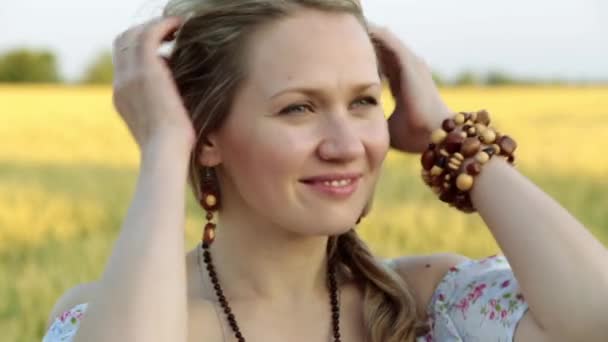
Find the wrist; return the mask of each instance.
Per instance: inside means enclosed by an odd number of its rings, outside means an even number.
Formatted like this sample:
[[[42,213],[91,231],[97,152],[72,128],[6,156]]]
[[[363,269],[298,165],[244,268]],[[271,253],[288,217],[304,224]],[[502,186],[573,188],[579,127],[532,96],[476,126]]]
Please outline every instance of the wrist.
[[[507,136],[500,133],[490,126],[490,119],[487,110],[469,113],[459,113],[442,123],[441,127],[431,134],[431,143],[421,157],[421,162],[423,167],[422,176],[425,183],[431,187],[441,200],[465,212],[472,212],[476,210],[470,200],[470,192],[473,187],[475,180],[490,159],[503,156],[510,164],[514,164],[514,152],[517,146],[514,140]]]
[[[170,159],[173,166],[175,163],[188,164],[193,144],[192,139],[176,132],[163,131],[153,134],[141,148],[141,159],[142,163],[150,160],[165,159]]]

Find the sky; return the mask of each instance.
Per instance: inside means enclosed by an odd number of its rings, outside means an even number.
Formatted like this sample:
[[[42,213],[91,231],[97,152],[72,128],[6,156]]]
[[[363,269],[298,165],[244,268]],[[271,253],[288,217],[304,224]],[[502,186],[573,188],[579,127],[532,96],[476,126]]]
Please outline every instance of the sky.
[[[427,0],[363,0],[363,6],[369,19],[392,30],[410,47],[430,64],[433,69],[446,78],[452,78],[465,69],[483,73],[489,70],[500,70],[519,77],[554,78],[595,81],[608,79],[608,1],[604,0]],[[62,74],[70,80],[76,80],[88,64],[100,51],[110,48],[114,37],[132,25],[159,14],[166,0],[51,0],[0,0],[0,53],[18,47],[49,48],[57,54]]]

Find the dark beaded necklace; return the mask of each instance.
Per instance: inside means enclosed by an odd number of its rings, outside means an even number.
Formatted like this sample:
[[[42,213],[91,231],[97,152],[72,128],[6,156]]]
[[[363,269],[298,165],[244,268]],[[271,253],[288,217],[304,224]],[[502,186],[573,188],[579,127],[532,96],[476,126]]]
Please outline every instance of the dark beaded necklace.
[[[203,252],[203,260],[206,265],[209,277],[212,283],[218,300],[226,316],[230,326],[235,336],[239,342],[244,342],[246,341],[240,330],[235,317],[224,294],[219,282],[212,260],[208,244],[202,243],[201,248]],[[333,339],[334,342],[341,342],[341,338],[339,326],[340,320],[340,311],[337,284],[335,274],[335,270],[333,267],[329,267],[328,274],[328,279],[330,294],[330,300],[332,313]]]

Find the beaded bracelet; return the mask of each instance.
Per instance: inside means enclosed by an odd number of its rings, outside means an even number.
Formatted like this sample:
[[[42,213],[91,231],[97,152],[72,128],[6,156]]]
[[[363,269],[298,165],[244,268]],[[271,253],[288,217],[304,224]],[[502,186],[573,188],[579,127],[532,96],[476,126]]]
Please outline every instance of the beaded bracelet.
[[[515,165],[514,151],[517,147],[516,142],[510,137],[502,134],[490,126],[490,115],[485,109],[477,112],[463,112],[457,113],[442,122],[442,127],[434,131],[431,136],[431,143],[421,157],[421,163],[423,168],[421,176],[424,182],[438,195],[440,200],[466,213],[471,213],[476,211],[470,199],[470,192],[474,184],[474,178],[481,172],[483,165],[495,156],[504,157],[511,165]]]

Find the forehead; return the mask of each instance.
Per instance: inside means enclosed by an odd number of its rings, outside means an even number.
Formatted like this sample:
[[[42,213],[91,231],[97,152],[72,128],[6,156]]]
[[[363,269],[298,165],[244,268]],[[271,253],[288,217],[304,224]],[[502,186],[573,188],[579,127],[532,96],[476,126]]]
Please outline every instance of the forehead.
[[[248,60],[249,81],[269,93],[292,84],[313,83],[323,84],[372,82],[378,80],[377,63],[373,46],[365,29],[355,16],[347,13],[334,13],[303,9],[290,16],[265,26],[255,33],[249,43]]]

